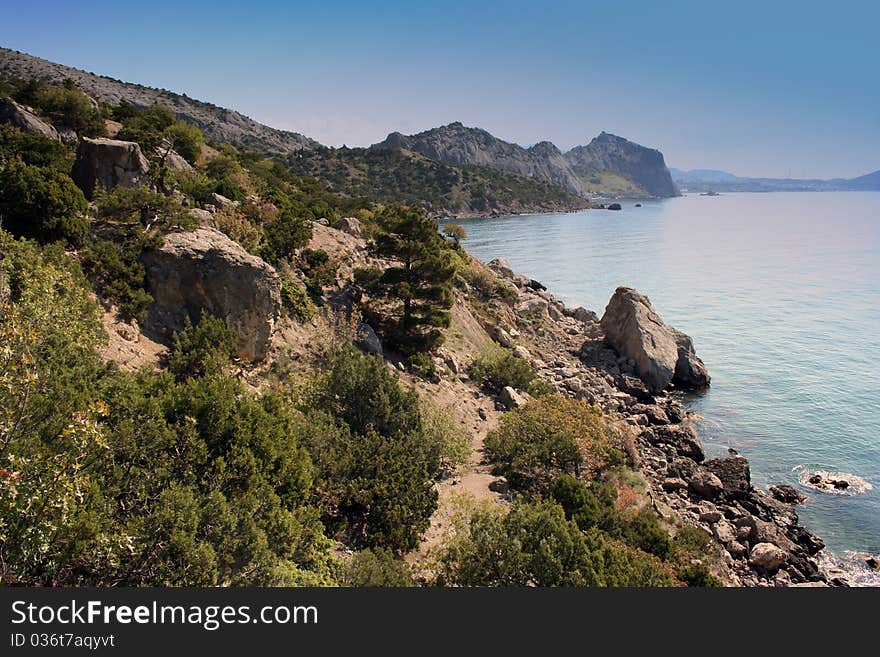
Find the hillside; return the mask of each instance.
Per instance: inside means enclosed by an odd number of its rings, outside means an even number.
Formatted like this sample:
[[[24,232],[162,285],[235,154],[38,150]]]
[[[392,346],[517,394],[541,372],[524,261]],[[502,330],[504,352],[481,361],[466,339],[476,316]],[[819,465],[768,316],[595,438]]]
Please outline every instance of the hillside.
[[[363,197],[386,203],[397,202],[424,208],[429,213],[436,216],[454,215],[459,216],[566,211],[589,208],[589,200],[571,193],[551,183],[484,166],[445,163],[408,150],[374,147],[370,148],[317,149],[296,154],[288,159],[288,167],[297,175],[315,177],[330,192],[350,197]]]
[[[527,148],[499,139],[483,129],[466,127],[460,121],[409,136],[393,133],[372,148],[392,148],[410,150],[444,162],[484,166],[546,181],[562,187],[571,193],[586,197],[593,195],[670,197],[678,193],[660,152],[604,132],[585,146],[578,146],[563,154],[552,142],[544,141]]]
[[[216,141],[254,149],[267,154],[282,155],[295,151],[319,146],[318,142],[297,133],[275,129],[260,123],[238,112],[193,99],[185,95],[121,81],[87,72],[5,48],[0,48],[0,77],[27,79],[36,79],[47,84],[60,85],[66,79],[73,80],[77,87],[97,100],[108,105],[117,105],[124,101],[141,109],[158,103],[171,107],[179,118],[200,128],[209,139]]]

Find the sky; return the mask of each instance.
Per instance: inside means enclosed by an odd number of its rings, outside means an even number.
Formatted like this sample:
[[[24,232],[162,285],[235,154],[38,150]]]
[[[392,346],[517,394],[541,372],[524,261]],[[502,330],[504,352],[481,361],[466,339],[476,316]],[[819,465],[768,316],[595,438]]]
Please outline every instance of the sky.
[[[744,0],[738,2],[654,0],[497,2],[430,1],[304,2],[201,0],[128,3],[113,1],[0,3],[0,45],[103,75],[175,91],[239,111],[271,126],[300,132],[329,145],[365,146],[380,141],[392,130],[408,134],[455,121],[485,129],[503,139],[526,145],[549,139],[563,150],[585,143],[604,130],[662,150],[670,167],[720,169],[746,176],[817,178],[854,177],[880,168],[880,2]]]

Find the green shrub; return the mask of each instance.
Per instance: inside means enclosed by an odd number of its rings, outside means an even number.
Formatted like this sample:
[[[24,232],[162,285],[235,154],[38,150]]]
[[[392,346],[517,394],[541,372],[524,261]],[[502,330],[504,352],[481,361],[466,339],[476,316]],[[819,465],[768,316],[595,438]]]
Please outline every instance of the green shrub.
[[[283,211],[275,220],[264,227],[265,237],[265,243],[263,257],[268,261],[276,264],[290,259],[296,250],[306,245],[311,240],[312,234],[311,225],[303,219],[296,216],[290,211]]]
[[[391,551],[383,548],[375,548],[358,551],[353,556],[343,575],[343,583],[348,586],[357,587],[411,587],[415,586],[409,565]]]
[[[301,251],[298,257],[298,264],[304,275],[307,288],[310,294],[317,297],[321,296],[323,292],[323,287],[335,284],[339,265],[338,261],[331,259],[328,253],[321,249],[314,249],[306,248]]]
[[[145,269],[139,259],[144,250],[157,247],[161,242],[160,238],[143,234],[139,231],[118,230],[112,239],[98,239],[91,242],[80,252],[80,259],[84,270],[99,296],[116,304],[119,316],[124,320],[134,319],[142,324],[145,320],[148,308],[153,299],[145,287]]]
[[[622,539],[629,545],[665,560],[671,554],[672,544],[666,531],[662,528],[656,515],[650,508],[645,507],[633,516],[624,520]]]
[[[408,369],[415,375],[429,381],[436,382],[440,380],[436,365],[433,359],[428,355],[424,353],[413,353],[407,359]]]
[[[85,215],[87,204],[84,196],[69,177],[54,168],[28,165],[16,159],[0,165],[0,216],[3,228],[18,236],[32,238],[44,243],[56,240],[67,240],[74,244],[80,244],[86,236],[88,229],[88,219]]]
[[[290,316],[300,322],[304,322],[311,318],[314,312],[313,306],[306,292],[301,286],[298,280],[294,279],[290,274],[281,274],[281,289],[282,307]]]
[[[547,395],[532,402],[523,408],[514,410],[502,416],[498,427],[485,438],[486,456],[495,463],[495,472],[506,477],[512,486],[527,491],[546,492],[555,478],[563,474],[578,476],[583,472],[597,471],[620,461],[621,453],[613,443],[614,437],[608,431],[601,412],[583,402],[558,395]]]
[[[104,135],[104,120],[100,111],[95,108],[91,100],[80,91],[73,88],[68,88],[45,86],[36,94],[33,105],[41,111],[54,126],[69,128],[91,137]]]
[[[196,227],[197,222],[176,198],[159,193],[146,188],[131,188],[119,186],[108,192],[99,191],[96,195],[95,200],[100,217],[122,222],[139,223],[145,227],[153,227],[191,229]]]
[[[66,148],[56,140],[44,136],[40,134],[25,132],[11,125],[0,125],[0,169],[4,162],[10,162],[17,158],[27,165],[39,167],[50,167],[66,175],[71,169],[73,160]]]
[[[471,516],[465,534],[454,538],[441,553],[441,569],[438,583],[465,586],[674,586],[676,582],[669,570],[657,559],[609,539],[596,529],[583,534],[575,522],[566,519],[563,509],[553,502],[526,503],[521,501],[514,504],[508,513],[493,511],[478,511]]]
[[[174,334],[171,347],[165,359],[165,365],[168,370],[178,381],[205,376],[222,372],[237,352],[237,337],[234,331],[227,327],[223,320],[203,314],[196,325],[192,323],[188,316],[185,321],[185,326],[183,330]]]
[[[527,390],[537,374],[526,360],[514,356],[512,350],[496,346],[491,346],[480,353],[470,366],[469,373],[472,379],[487,391],[499,393],[506,385],[518,390]]]

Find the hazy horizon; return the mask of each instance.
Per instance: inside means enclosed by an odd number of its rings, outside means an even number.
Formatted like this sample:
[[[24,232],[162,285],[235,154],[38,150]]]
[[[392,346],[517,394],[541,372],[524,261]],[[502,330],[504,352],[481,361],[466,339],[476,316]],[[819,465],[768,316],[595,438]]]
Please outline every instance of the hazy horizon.
[[[97,1],[85,11],[69,3],[48,2],[31,15],[12,5],[0,9],[0,42],[3,46],[102,75],[179,92],[238,111],[271,126],[301,133],[328,145],[368,146],[396,130],[408,134],[456,121],[485,129],[501,139],[526,146],[547,139],[564,151],[587,142],[603,130],[663,151],[667,164],[680,169],[716,169],[748,177],[849,178],[880,170],[880,93],[873,68],[880,54],[875,33],[880,8],[865,2],[837,2],[833,8],[817,3],[742,3],[733,11],[691,1],[663,7],[646,2],[619,3],[613,7],[557,2],[541,6],[520,2],[415,6],[399,2],[280,3],[257,0],[245,6],[224,1],[171,4],[163,0],[152,3],[149,10]]]

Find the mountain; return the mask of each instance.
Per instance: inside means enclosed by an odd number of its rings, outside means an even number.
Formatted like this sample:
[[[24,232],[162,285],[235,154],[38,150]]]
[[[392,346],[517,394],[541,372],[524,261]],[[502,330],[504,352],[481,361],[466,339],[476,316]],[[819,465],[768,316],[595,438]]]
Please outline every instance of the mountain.
[[[488,167],[546,181],[558,185],[571,193],[586,197],[598,194],[668,197],[678,194],[660,151],[644,147],[620,137],[603,132],[586,146],[579,146],[564,154],[552,143],[543,141],[528,148],[499,139],[483,129],[468,127],[456,122],[409,136],[396,132],[371,148],[400,149],[418,153],[430,158],[453,164],[468,164]]]
[[[384,147],[365,148],[324,148],[300,152],[290,156],[286,162],[293,173],[318,179],[329,192],[351,197],[365,197],[384,203],[400,203],[421,206],[431,215],[476,216],[480,215],[569,211],[589,208],[589,200],[544,180],[484,166],[446,163],[407,149]]]
[[[660,151],[642,146],[626,139],[603,131],[586,146],[578,146],[566,153],[566,157],[575,173],[584,178],[599,173],[612,172],[630,180],[649,195],[657,197],[671,197],[679,194]]]
[[[675,182],[688,191],[695,192],[715,191],[722,192],[760,192],[783,191],[880,191],[880,170],[852,179],[791,179],[741,177],[722,171],[707,169],[696,169],[688,171],[672,168],[671,172]]]
[[[290,152],[321,146],[316,141],[297,133],[276,129],[259,123],[240,113],[190,98],[185,95],[125,82],[87,72],[5,48],[0,48],[0,77],[27,79],[36,79],[48,84],[60,85],[65,79],[72,79],[80,89],[99,101],[111,105],[118,105],[123,101],[142,108],[158,103],[170,106],[180,119],[196,125],[212,140],[257,150],[268,154],[285,155]]]

